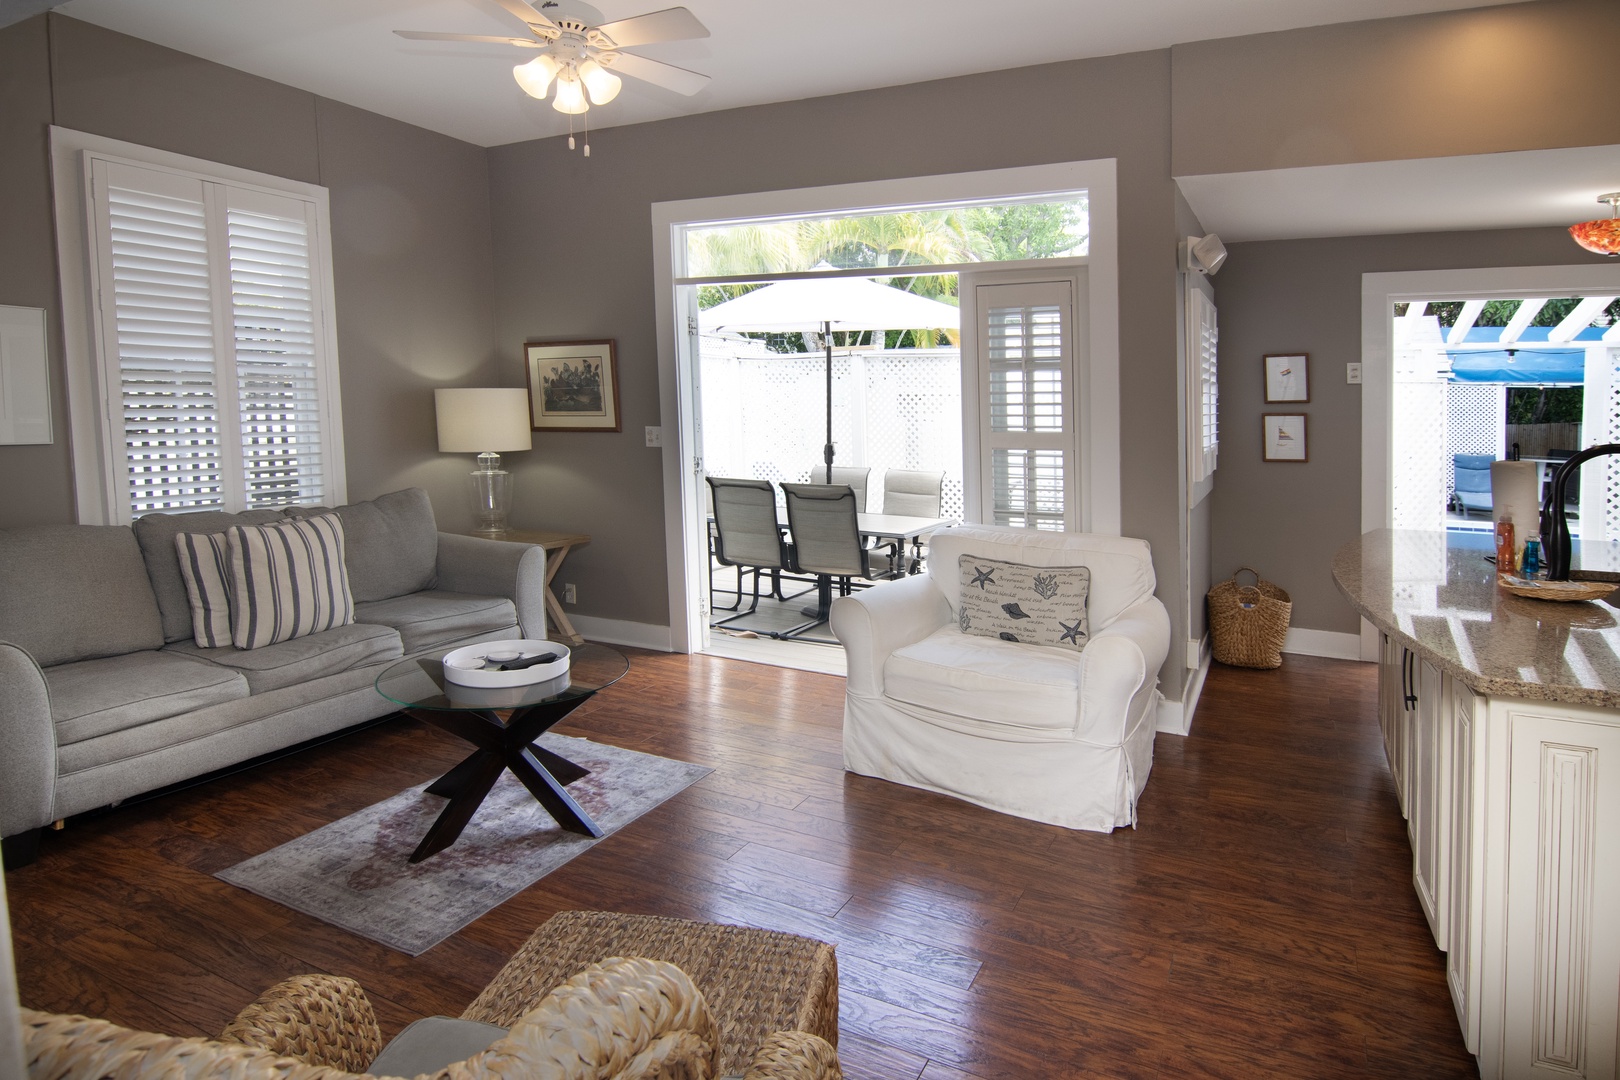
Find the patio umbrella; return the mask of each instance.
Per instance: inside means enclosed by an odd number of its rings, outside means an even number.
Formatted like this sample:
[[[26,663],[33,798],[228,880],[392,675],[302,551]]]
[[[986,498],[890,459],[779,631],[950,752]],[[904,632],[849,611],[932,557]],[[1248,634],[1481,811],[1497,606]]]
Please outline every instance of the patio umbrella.
[[[956,307],[897,289],[868,278],[832,277],[784,281],[769,285],[703,311],[698,318],[702,333],[788,332],[821,329],[825,346],[826,390],[826,439],[823,455],[829,471],[835,457],[832,436],[832,330],[848,331],[959,328],[960,318]]]

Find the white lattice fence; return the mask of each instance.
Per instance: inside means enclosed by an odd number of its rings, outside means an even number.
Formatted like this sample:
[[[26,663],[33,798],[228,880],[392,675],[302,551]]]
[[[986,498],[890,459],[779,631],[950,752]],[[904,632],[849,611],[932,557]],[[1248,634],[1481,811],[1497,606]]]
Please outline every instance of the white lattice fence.
[[[957,349],[835,350],[833,361],[833,432],[837,464],[870,466],[869,499],[873,511],[881,507],[882,475],[890,468],[944,470],[943,516],[962,517],[960,361]],[[703,468],[711,475],[794,482],[808,479],[810,470],[822,462],[826,423],[825,359],[821,353],[775,354],[754,343],[719,337],[702,338]]]
[[[1447,450],[1445,463],[1447,495],[1455,490],[1454,454],[1480,454],[1502,459],[1505,449],[1506,387],[1500,384],[1487,384],[1454,382],[1447,384]]]
[[[1451,464],[1447,448],[1447,383],[1440,379],[1432,351],[1419,348],[1402,348],[1398,341],[1394,356],[1394,386],[1391,440],[1393,524],[1394,528],[1444,531]]]

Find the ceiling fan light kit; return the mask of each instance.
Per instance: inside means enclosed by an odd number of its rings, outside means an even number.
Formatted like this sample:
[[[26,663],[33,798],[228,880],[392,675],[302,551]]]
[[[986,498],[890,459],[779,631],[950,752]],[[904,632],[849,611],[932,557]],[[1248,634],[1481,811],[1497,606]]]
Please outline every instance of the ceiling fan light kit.
[[[1613,257],[1620,256],[1620,191],[1600,195],[1596,201],[1610,206],[1612,216],[1576,224],[1569,228],[1570,235],[1583,248],[1594,253]]]
[[[541,50],[538,56],[513,68],[514,80],[528,96],[544,101],[554,82],[553,109],[570,116],[583,115],[592,105],[603,106],[617,98],[623,80],[608,67],[618,67],[625,74],[686,95],[698,93],[709,81],[707,76],[622,50],[633,46],[706,37],[709,31],[686,8],[676,7],[604,24],[597,10],[576,0],[547,0],[537,9],[522,0],[495,0],[523,23],[531,38],[395,30],[397,35],[414,40],[439,40],[487,43]],[[575,147],[571,126],[568,146]]]

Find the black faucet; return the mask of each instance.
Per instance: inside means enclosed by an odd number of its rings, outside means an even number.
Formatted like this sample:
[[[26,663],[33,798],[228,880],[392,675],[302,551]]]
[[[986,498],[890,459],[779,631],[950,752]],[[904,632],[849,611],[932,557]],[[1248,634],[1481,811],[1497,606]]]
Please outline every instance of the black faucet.
[[[1548,494],[1541,508],[1540,529],[1548,580],[1565,581],[1570,580],[1571,544],[1565,501],[1565,490],[1569,479],[1583,463],[1596,457],[1620,454],[1620,442],[1590,447],[1577,453],[1561,464],[1553,474]]]

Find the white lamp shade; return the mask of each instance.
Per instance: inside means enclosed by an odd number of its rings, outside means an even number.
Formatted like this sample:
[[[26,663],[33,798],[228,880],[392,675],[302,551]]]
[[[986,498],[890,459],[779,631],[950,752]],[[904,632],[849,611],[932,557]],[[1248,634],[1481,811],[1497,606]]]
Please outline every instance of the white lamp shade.
[[[582,84],[575,73],[564,72],[557,80],[553,106],[557,111],[569,114],[582,114],[590,107],[586,101]]]
[[[519,86],[530,96],[537,99],[544,99],[550,84],[559,69],[559,63],[549,54],[542,54],[528,62],[514,67],[513,74]]]
[[[528,391],[521,388],[435,389],[435,397],[439,451],[454,453],[495,453],[532,449]]]
[[[579,67],[580,78],[584,85],[591,103],[600,106],[611,102],[617,95],[622,85],[622,80],[602,66],[595,59],[587,59]]]

